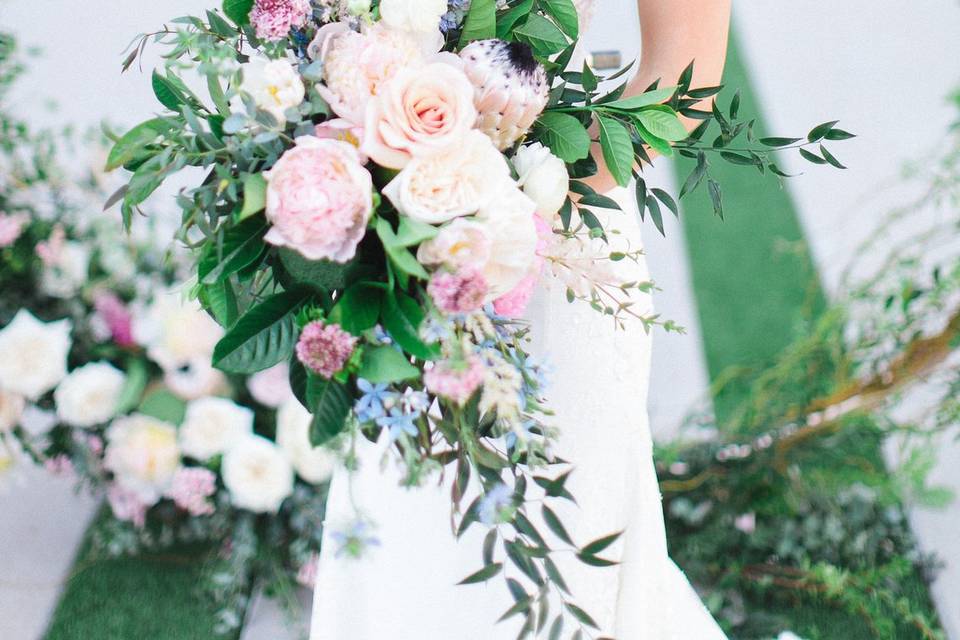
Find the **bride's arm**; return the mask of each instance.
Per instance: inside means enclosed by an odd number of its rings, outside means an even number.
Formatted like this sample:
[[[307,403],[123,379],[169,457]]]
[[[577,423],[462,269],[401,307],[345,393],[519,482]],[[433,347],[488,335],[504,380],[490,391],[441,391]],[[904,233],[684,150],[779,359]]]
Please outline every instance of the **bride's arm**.
[[[656,80],[660,79],[662,87],[674,84],[691,60],[695,61],[692,88],[714,86],[720,83],[726,56],[731,6],[731,0],[638,0],[638,5],[642,42],[640,65],[636,75],[627,88],[626,95],[640,94]],[[601,193],[615,186],[615,181],[600,161],[600,173],[588,182]],[[691,131],[699,122],[686,120],[685,124]],[[602,157],[598,144],[593,153],[596,159]]]

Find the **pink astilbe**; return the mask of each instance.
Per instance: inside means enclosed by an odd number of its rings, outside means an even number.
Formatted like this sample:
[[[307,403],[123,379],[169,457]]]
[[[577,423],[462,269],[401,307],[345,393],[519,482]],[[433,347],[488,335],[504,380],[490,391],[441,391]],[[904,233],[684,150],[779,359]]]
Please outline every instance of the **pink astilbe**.
[[[176,472],[166,493],[167,497],[171,498],[177,506],[195,516],[211,515],[215,509],[209,499],[216,491],[216,475],[208,469],[196,467],[183,467]]]
[[[309,0],[257,0],[250,14],[250,22],[254,26],[258,38],[274,41],[284,39],[289,33],[291,28],[305,26],[312,11]]]
[[[126,489],[114,483],[107,491],[107,499],[114,515],[118,520],[132,522],[137,528],[141,528],[145,525],[147,505],[140,498],[137,493]]]
[[[296,351],[299,361],[310,370],[325,378],[329,379],[342,370],[353,353],[357,339],[342,329],[339,325],[333,324],[327,325],[320,321],[314,321],[305,326],[296,345]]]
[[[24,214],[8,214],[0,212],[0,249],[12,245],[20,236],[24,227],[28,221],[28,217]]]
[[[306,588],[312,589],[315,587],[319,568],[319,554],[312,554],[309,560],[300,567],[296,577],[297,583]]]
[[[424,383],[430,392],[462,405],[466,403],[483,381],[485,371],[483,363],[478,356],[469,356],[466,361],[461,363],[447,362],[440,362],[424,374]]]
[[[94,307],[97,314],[109,331],[112,339],[120,347],[133,347],[136,343],[133,336],[133,324],[132,315],[121,299],[113,293],[108,291],[100,291],[94,295]]]
[[[478,270],[468,269],[457,273],[441,272],[434,274],[428,285],[428,292],[436,305],[443,313],[468,313],[481,308],[488,291],[488,285],[482,273]]]

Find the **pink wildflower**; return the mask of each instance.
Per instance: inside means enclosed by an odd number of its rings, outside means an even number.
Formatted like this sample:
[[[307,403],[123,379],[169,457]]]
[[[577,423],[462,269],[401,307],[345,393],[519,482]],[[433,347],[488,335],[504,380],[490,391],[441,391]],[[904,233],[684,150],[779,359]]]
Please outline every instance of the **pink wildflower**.
[[[297,583],[304,587],[312,589],[315,587],[319,566],[319,556],[316,554],[312,554],[309,560],[301,566],[296,577]]]
[[[61,259],[62,253],[66,238],[66,234],[64,229],[61,225],[57,224],[54,228],[48,240],[39,242],[36,246],[36,252],[46,266],[50,267],[58,265]]]
[[[466,403],[484,380],[484,366],[480,358],[476,356],[470,356],[465,363],[443,362],[436,363],[433,368],[424,374],[424,382],[428,390],[433,393],[462,405]]]
[[[469,269],[457,273],[439,272],[433,275],[428,286],[428,292],[439,309],[445,313],[467,313],[478,309],[482,306],[488,290],[488,285],[481,271]]]
[[[29,218],[24,214],[8,214],[0,212],[0,249],[12,245],[20,236],[24,227]]]
[[[145,525],[147,505],[140,499],[137,493],[126,489],[117,484],[113,484],[107,491],[107,498],[115,517],[119,520],[132,522],[137,528],[141,528]]]
[[[51,458],[47,459],[44,463],[45,470],[55,476],[72,476],[74,471],[74,466],[69,457],[65,454],[59,454]]]
[[[320,321],[314,321],[305,326],[296,347],[297,357],[304,366],[325,378],[329,379],[343,369],[353,352],[357,339],[342,329],[339,325],[333,324],[327,325]]]
[[[309,0],[257,0],[250,14],[250,22],[254,26],[258,38],[269,40],[281,40],[286,38],[292,28],[304,26],[312,12]]]
[[[167,497],[171,498],[177,506],[195,516],[211,515],[215,510],[213,504],[208,500],[216,491],[216,475],[208,469],[197,467],[183,467],[176,472],[166,493]]]
[[[133,337],[132,315],[121,299],[113,293],[108,291],[98,291],[94,297],[94,307],[97,314],[109,331],[111,337],[116,344],[122,347],[133,347],[136,343]]]

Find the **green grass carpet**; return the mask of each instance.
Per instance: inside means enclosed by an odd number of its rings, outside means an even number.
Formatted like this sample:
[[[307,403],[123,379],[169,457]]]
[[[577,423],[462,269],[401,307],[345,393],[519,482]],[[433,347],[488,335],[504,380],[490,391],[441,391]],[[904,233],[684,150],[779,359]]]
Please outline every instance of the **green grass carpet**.
[[[756,172],[727,164],[719,158],[711,158],[711,172],[724,188],[725,221],[718,219],[706,194],[699,192],[683,200],[682,219],[708,369],[714,383],[735,369],[759,372],[802,331],[807,322],[825,307],[825,297],[795,208],[788,192],[770,175],[762,180]],[[863,619],[832,608],[801,605],[794,608],[761,601],[746,604],[754,609],[789,613],[795,632],[810,640],[830,639],[865,640],[877,638]],[[741,115],[762,113],[735,42],[731,43],[725,81],[726,85],[742,89]],[[723,423],[749,390],[748,376],[741,382],[724,386],[714,402],[718,419]],[[932,612],[929,595],[918,576],[909,587],[914,598]],[[692,169],[692,161],[675,164],[680,185]],[[908,639],[918,635],[906,627],[897,638]],[[767,135],[761,118],[757,118],[757,136]],[[719,104],[727,108],[732,94],[726,90]],[[672,546],[683,547],[683,538],[671,540]],[[871,453],[881,465],[879,450]],[[782,136],[795,132],[776,132]]]
[[[205,549],[179,548],[162,555],[96,561],[91,555],[89,545],[85,544],[79,553],[46,635],[46,640],[210,640],[214,638],[214,612],[210,603],[198,591],[204,565]]]

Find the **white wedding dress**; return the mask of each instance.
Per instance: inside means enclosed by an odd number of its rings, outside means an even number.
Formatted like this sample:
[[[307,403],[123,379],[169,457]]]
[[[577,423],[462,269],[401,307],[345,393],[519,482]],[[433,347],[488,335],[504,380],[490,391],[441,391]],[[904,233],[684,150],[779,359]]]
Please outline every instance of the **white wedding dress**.
[[[557,414],[552,422],[561,429],[558,454],[575,466],[568,486],[580,505],[555,505],[574,540],[581,544],[623,530],[621,539],[601,555],[621,563],[610,568],[589,567],[572,558],[560,565],[575,599],[602,627],[597,636],[622,640],[725,640],[725,636],[668,554],[646,408],[652,342],[638,322],[626,331],[615,331],[612,322],[583,303],[567,303],[563,286],[548,287],[536,295],[527,314],[533,326],[533,351],[554,367],[546,399]],[[394,468],[380,469],[383,446],[363,443],[360,469],[349,481],[346,472],[334,476],[328,503],[327,533],[318,571],[310,640],[514,640],[522,624],[522,615],[497,625],[495,621],[514,603],[500,576],[482,585],[456,586],[460,580],[482,567],[481,546],[486,527],[475,525],[458,541],[452,533],[450,519],[450,471],[444,483],[408,490],[398,486],[400,476]],[[354,517],[354,503],[375,522],[379,546],[370,547],[360,560],[336,556],[337,544],[328,534]],[[642,246],[634,203],[625,188],[609,194],[621,202],[625,212],[609,215],[607,223],[620,228],[619,240],[636,250]],[[646,264],[629,264],[625,280],[647,281]],[[569,623],[564,637],[571,635],[574,625]]]

